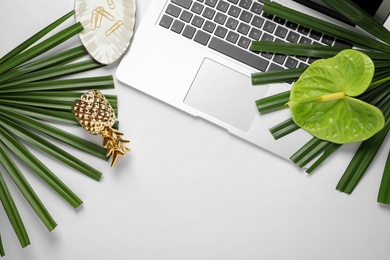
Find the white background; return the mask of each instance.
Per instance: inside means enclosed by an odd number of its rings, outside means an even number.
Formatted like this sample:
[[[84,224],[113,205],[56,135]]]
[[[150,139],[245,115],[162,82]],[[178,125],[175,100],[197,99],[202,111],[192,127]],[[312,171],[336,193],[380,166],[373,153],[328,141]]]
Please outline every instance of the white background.
[[[25,170],[26,176],[58,224],[55,230],[49,233],[13,185],[10,186],[30,237],[31,245],[22,250],[2,208],[0,210],[0,230],[7,255],[4,259],[52,260],[119,259],[149,260],[232,259],[298,259],[302,260],[325,259],[390,259],[390,208],[377,203],[376,198],[389,145],[388,140],[352,195],[341,194],[335,188],[352,155],[344,149],[311,176],[288,162],[230,135],[225,131],[206,122],[183,113],[116,81],[115,93],[119,96],[119,111],[120,129],[130,141],[132,152],[120,159],[113,170],[107,162],[70,150],[105,173],[100,182],[96,182],[41,154],[37,154],[85,203],[77,210],[73,209],[29,171]],[[0,56],[51,22],[73,9],[73,0],[51,1],[47,0],[31,1],[14,0],[0,2]],[[114,74],[117,64],[85,74],[93,76]],[[65,127],[70,131],[99,143],[101,139],[90,136],[78,127]],[[138,1],[138,23],[151,0]],[[151,76],[154,71],[147,71],[144,76]],[[72,41],[79,44],[79,39],[75,37]]]

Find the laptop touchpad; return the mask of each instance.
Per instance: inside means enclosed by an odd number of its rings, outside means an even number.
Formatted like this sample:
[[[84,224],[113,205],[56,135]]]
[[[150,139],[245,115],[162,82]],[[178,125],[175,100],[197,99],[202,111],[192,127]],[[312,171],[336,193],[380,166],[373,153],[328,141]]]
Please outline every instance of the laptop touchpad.
[[[265,96],[268,90],[267,86],[254,87],[251,82],[251,78],[245,75],[216,62],[209,59],[204,59],[192,84],[190,89],[185,98],[184,103],[198,110],[244,131],[248,131],[255,117],[258,113],[255,103],[255,101]]]

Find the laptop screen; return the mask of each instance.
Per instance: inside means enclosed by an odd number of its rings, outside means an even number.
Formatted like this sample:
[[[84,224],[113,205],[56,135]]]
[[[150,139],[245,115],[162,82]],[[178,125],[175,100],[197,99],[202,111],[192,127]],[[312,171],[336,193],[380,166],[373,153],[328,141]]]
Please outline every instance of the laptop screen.
[[[354,25],[344,17],[339,14],[333,10],[332,10],[319,0],[294,0],[294,1],[311,8],[322,13],[346,23],[349,24]],[[353,0],[353,1],[369,14],[374,17],[377,13],[383,1],[384,0],[369,0],[371,1],[363,0]],[[384,21],[379,21],[382,22]]]

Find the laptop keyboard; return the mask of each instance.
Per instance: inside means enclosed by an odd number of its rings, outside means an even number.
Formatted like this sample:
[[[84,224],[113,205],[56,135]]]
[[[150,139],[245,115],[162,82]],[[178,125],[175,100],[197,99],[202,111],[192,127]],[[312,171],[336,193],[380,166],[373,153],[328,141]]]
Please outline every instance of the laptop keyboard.
[[[249,0],[170,0],[159,22],[159,25],[211,49],[228,56],[260,71],[279,70],[286,68],[291,68],[306,67],[316,59],[312,58],[284,56],[286,55],[267,53],[256,53],[249,50],[250,45],[253,40],[289,42],[295,43],[316,44],[345,47],[351,47],[347,43],[337,40],[332,37],[269,14],[263,11],[263,4],[264,0],[255,1]]]

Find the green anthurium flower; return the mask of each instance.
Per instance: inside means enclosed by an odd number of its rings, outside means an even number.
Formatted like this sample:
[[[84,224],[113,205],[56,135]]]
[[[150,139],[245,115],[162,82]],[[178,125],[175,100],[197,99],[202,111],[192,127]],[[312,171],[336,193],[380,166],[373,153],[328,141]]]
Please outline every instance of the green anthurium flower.
[[[374,65],[371,59],[364,53],[354,50],[344,50],[332,58],[318,60],[312,63],[309,68],[305,71],[292,87],[290,98],[288,104],[291,110],[294,122],[300,127],[317,138],[336,143],[345,143],[362,141],[369,138],[383,128],[384,124],[384,116],[380,109],[353,97],[363,94],[370,84],[374,73]]]

